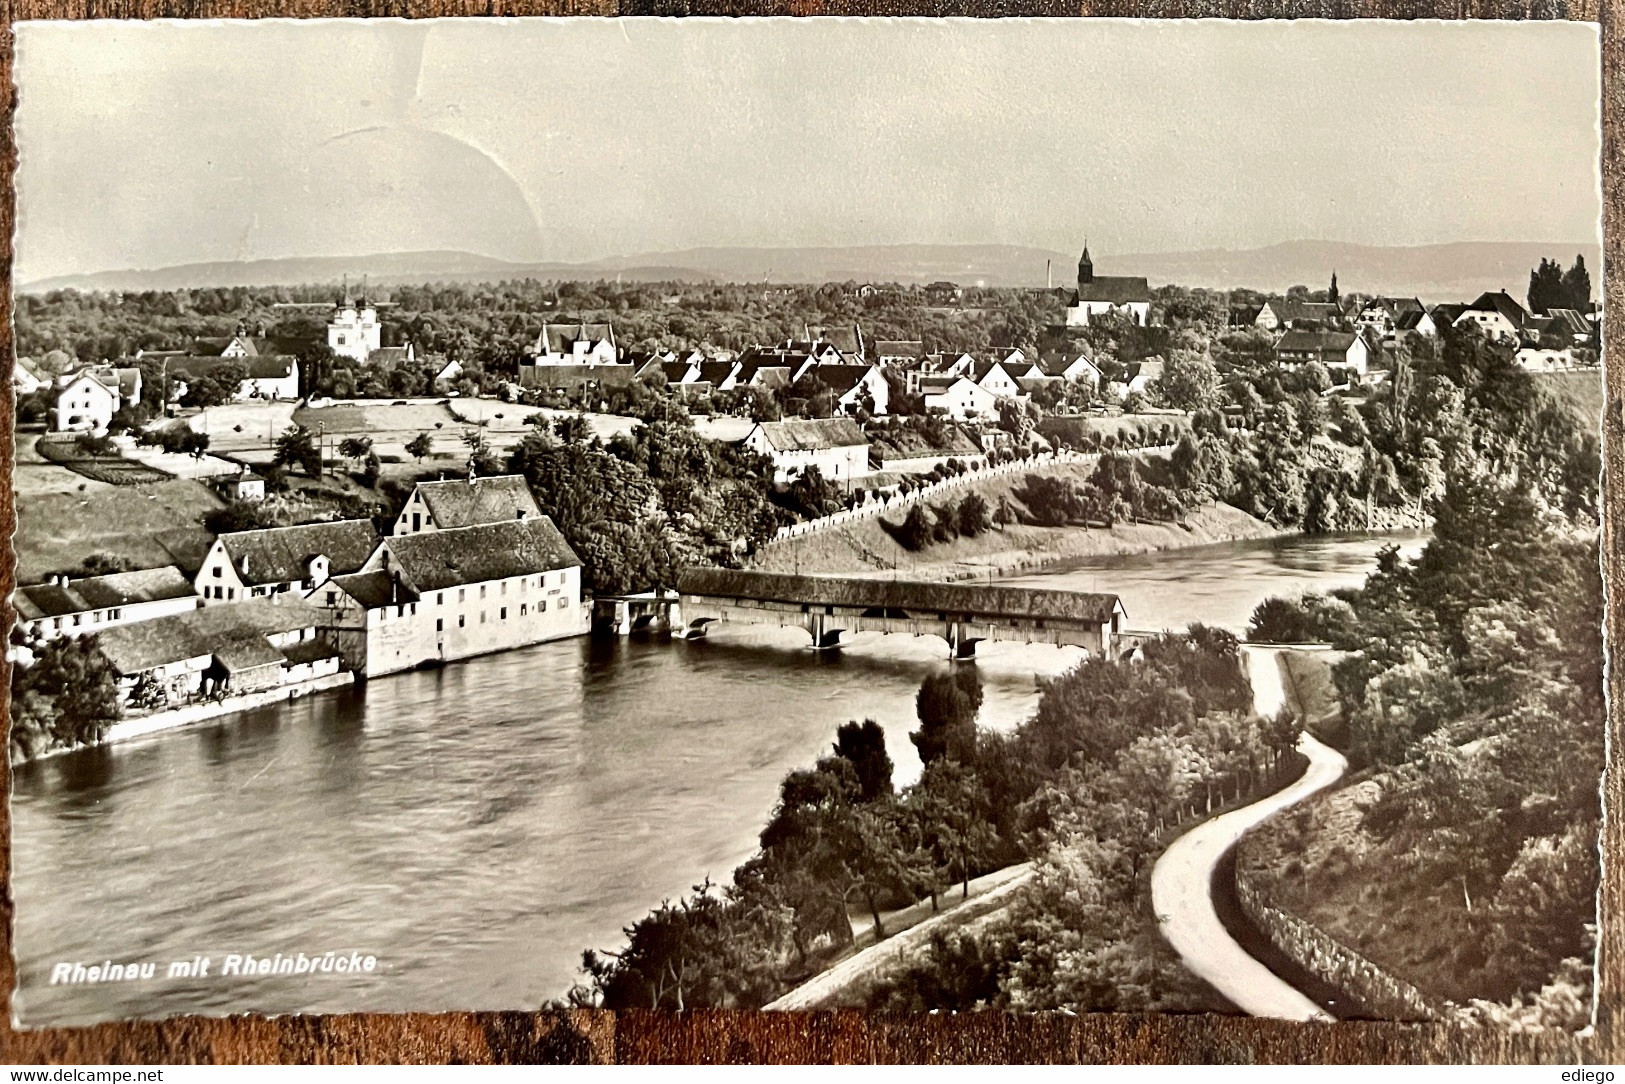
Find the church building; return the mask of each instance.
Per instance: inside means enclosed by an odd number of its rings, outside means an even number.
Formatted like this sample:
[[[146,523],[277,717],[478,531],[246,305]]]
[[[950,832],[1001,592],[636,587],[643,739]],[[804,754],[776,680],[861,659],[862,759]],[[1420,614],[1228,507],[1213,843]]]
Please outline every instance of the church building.
[[[1112,313],[1122,314],[1138,326],[1148,325],[1151,296],[1146,277],[1132,276],[1096,276],[1086,243],[1078,267],[1078,285],[1073,304],[1066,309],[1066,325],[1070,327],[1088,326],[1094,318]]]

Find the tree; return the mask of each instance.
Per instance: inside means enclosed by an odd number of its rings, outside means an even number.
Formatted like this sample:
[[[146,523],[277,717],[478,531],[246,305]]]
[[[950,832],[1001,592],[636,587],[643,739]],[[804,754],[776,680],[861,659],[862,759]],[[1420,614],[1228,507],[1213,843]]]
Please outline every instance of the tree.
[[[978,493],[971,492],[960,501],[957,511],[957,529],[959,534],[968,537],[974,537],[989,529],[992,523],[987,501]]]
[[[948,671],[929,675],[923,680],[916,697],[916,707],[920,728],[909,735],[923,762],[928,765],[941,758],[968,761],[974,757],[976,740],[975,721],[983,701],[983,692],[979,676],[972,666],[959,665]]]
[[[1574,264],[1562,275],[1561,294],[1564,303],[1561,307],[1571,308],[1583,313],[1589,313],[1592,309],[1592,283],[1582,255],[1577,253]]]
[[[932,522],[925,510],[923,501],[916,501],[911,507],[903,522],[895,527],[888,526],[895,539],[907,550],[917,551],[925,547],[932,539]]]
[[[859,780],[861,800],[868,802],[891,794],[893,763],[886,749],[884,730],[874,719],[866,719],[860,724],[854,721],[842,724],[837,733],[837,739],[833,747],[835,753],[852,764]]]
[[[350,460],[357,461],[364,459],[371,453],[373,446],[372,438],[364,436],[344,438],[339,444],[338,450],[341,455]]]
[[[10,749],[13,760],[26,759],[48,749],[100,742],[108,727],[123,716],[114,666],[100,648],[95,634],[74,638],[60,638],[46,642],[35,651],[32,664],[13,666],[11,693],[12,725]]]
[[[433,439],[430,433],[422,432],[405,445],[405,451],[416,459],[419,463],[433,453]]]
[[[1218,403],[1221,382],[1217,367],[1208,355],[1192,350],[1176,349],[1171,351],[1161,376],[1154,384],[1158,395],[1167,406],[1192,412],[1213,407]]]
[[[297,466],[312,478],[320,477],[322,470],[322,454],[314,434],[304,426],[296,424],[291,426],[278,437],[275,443],[274,463],[285,467]]]
[[[229,360],[212,367],[208,371],[194,376],[188,380],[185,393],[181,399],[181,405],[204,408],[220,405],[235,400],[249,375],[246,364],[235,360]]]
[[[1330,284],[1326,294],[1326,302],[1336,305],[1340,303],[1340,296],[1335,269],[1332,274]]]

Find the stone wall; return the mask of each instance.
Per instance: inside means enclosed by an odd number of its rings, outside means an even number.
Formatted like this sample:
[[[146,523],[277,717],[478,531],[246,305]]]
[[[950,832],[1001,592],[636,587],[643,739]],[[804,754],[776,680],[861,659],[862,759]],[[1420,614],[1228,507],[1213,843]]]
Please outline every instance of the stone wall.
[[[1343,945],[1314,925],[1267,904],[1249,876],[1238,866],[1236,873],[1237,895],[1246,918],[1286,956],[1314,975],[1353,996],[1379,1018],[1400,1021],[1422,1021],[1446,1018],[1451,1007],[1435,1003],[1415,987],[1385,972],[1373,962]]]

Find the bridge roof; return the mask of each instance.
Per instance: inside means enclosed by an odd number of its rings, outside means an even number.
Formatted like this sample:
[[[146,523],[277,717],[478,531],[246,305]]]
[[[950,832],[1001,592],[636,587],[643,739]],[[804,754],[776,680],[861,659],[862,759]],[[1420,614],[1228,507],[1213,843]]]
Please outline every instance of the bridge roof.
[[[685,594],[798,604],[895,609],[916,611],[1072,620],[1096,624],[1109,624],[1114,613],[1127,617],[1117,594],[1089,593],[1014,586],[815,576],[708,568],[686,568],[679,571],[678,591]]]

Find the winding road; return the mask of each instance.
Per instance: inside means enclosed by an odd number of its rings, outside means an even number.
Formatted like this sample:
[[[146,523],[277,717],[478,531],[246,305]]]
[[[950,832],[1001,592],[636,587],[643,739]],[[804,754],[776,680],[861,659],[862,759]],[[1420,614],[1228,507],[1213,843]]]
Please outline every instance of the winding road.
[[[1153,908],[1161,931],[1190,971],[1202,978],[1242,1010],[1255,1016],[1297,1020],[1328,1020],[1332,1018],[1310,998],[1275,975],[1230,936],[1215,910],[1211,892],[1215,867],[1242,835],[1264,820],[1336,782],[1346,770],[1346,758],[1304,732],[1296,746],[1310,761],[1304,774],[1291,785],[1255,803],[1204,822],[1172,843],[1153,867],[1151,882]],[[1276,650],[1246,648],[1246,664],[1255,692],[1255,708],[1262,714],[1273,714],[1285,702]]]

